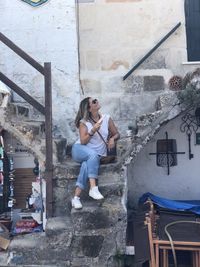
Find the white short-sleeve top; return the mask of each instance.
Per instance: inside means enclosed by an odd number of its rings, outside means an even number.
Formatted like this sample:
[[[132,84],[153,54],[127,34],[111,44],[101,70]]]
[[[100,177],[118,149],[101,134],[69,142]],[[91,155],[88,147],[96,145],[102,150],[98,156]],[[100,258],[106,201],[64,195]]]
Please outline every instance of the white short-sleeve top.
[[[97,132],[90,138],[90,139],[88,143],[85,145],[96,151],[99,155],[104,156],[108,155],[107,154],[107,149],[105,144],[102,139]],[[109,125],[109,121],[110,115],[106,114],[101,116],[103,117],[103,118],[101,126],[99,130],[98,130],[106,142],[108,138],[108,136],[109,130],[108,132]],[[93,127],[93,123],[89,121],[81,120],[82,124],[83,123],[87,126],[88,132],[91,132],[91,130]],[[76,142],[76,144],[80,144],[80,137]]]

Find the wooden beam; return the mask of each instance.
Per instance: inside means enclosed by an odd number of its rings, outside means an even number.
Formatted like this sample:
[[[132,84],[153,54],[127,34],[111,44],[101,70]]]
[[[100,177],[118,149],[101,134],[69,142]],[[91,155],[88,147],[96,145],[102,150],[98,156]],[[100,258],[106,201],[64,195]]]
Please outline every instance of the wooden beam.
[[[46,145],[46,167],[45,174],[47,186],[46,191],[47,192],[46,197],[46,202],[47,208],[46,206],[47,212],[47,218],[52,217],[53,215],[53,189],[52,185],[53,173],[53,158],[52,137],[52,94],[51,73],[51,63],[44,63],[44,67],[45,71],[44,73],[45,83],[45,125]]]
[[[6,76],[1,72],[0,73],[0,80],[4,83],[10,88],[14,91],[25,100],[30,104],[36,109],[44,115],[45,113],[45,109],[43,105],[42,105],[32,97],[28,94],[20,87],[12,81]]]
[[[200,242],[193,242],[189,241],[191,242],[183,241],[173,241],[174,246],[175,245],[186,246],[200,246]],[[153,242],[155,244],[166,245],[170,245],[170,241],[166,240],[162,240],[154,239]]]

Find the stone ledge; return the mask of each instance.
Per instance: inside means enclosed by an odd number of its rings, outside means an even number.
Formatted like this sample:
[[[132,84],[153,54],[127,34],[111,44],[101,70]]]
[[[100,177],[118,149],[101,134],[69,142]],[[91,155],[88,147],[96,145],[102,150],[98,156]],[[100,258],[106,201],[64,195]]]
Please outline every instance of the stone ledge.
[[[45,235],[45,233],[31,233],[33,234],[21,235],[15,236],[13,240],[11,242],[9,246],[9,251],[12,251],[16,249],[26,249],[24,250],[32,249],[40,245],[40,248],[43,244],[42,240],[43,242]]]
[[[120,222],[124,220],[126,216],[126,212],[123,208],[121,203],[120,198],[115,197],[109,201],[105,200],[95,201],[85,201],[83,204],[83,209],[79,210],[74,210],[76,209],[72,208],[71,213],[71,217],[74,224],[74,229],[77,231],[81,231],[85,234],[85,231],[95,229],[95,234],[97,229],[102,229],[106,230]]]
[[[79,172],[80,168],[80,164],[78,163],[77,163],[71,159],[70,158],[67,162],[66,160],[66,165],[64,162],[55,164],[54,173],[54,178],[52,179],[58,179],[58,176],[67,177],[70,179],[76,178]],[[110,172],[119,172],[121,168],[121,166],[120,162],[115,162],[117,163],[113,163],[100,165],[99,171],[99,175],[101,175]]]
[[[46,225],[45,232],[47,237],[57,236],[58,234],[62,234],[62,233],[67,231],[71,232],[73,230],[73,226],[70,218],[66,216],[62,216],[64,217],[57,217],[49,218]]]

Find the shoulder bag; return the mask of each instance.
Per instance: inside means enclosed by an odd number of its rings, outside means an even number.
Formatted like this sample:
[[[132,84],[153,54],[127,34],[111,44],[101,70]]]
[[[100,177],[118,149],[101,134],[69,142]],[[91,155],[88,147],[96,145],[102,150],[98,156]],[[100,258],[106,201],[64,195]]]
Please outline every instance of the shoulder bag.
[[[108,146],[107,142],[105,141],[103,137],[100,133],[99,131],[96,131],[99,135],[105,144],[107,149],[107,156],[101,156],[100,162],[101,164],[105,164],[112,163],[116,161],[117,152],[116,147],[116,143],[115,146],[113,148],[109,149]]]

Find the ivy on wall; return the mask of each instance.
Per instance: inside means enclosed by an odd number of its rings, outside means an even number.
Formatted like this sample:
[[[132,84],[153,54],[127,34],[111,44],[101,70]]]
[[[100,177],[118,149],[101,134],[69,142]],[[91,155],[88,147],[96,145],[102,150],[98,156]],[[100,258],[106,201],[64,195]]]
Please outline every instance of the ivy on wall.
[[[179,92],[178,92],[177,96],[180,102],[180,104],[186,108],[190,108],[191,107],[195,108],[199,106],[200,106],[200,90],[195,87],[196,86],[189,84],[186,88]]]
[[[180,105],[187,109],[188,108],[196,108],[200,106],[200,68],[197,68],[195,71],[187,73],[180,83],[182,85],[178,92],[177,93],[177,97],[179,100]]]

